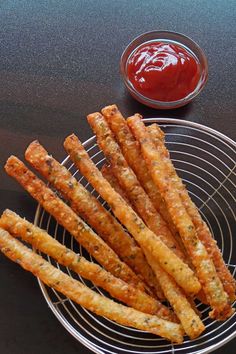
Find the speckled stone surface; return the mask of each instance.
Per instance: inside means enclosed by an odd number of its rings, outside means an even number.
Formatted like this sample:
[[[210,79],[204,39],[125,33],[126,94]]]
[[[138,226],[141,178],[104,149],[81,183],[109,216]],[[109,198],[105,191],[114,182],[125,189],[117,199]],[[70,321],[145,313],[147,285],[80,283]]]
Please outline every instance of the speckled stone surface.
[[[78,133],[83,141],[92,134],[86,120],[86,114],[99,109],[105,105],[116,102],[125,114],[131,114],[138,111],[146,117],[175,117],[202,123],[218,130],[236,140],[235,98],[236,84],[236,47],[235,42],[236,4],[235,0],[188,0],[128,1],[102,0],[98,1],[56,0],[40,1],[28,0],[2,1],[0,3],[0,135],[1,145],[0,164],[0,204],[1,212],[7,207],[33,220],[36,204],[19,186],[4,173],[3,166],[7,157],[12,154],[22,157],[25,148],[30,141],[37,138],[60,160],[65,156],[62,146],[62,142],[65,136],[72,132]],[[172,30],[181,32],[191,37],[205,50],[209,63],[209,82],[204,90],[193,103],[183,108],[171,111],[158,111],[147,108],[133,100],[125,89],[119,73],[119,61],[121,53],[130,40],[143,32],[157,29]],[[89,354],[90,352],[70,336],[56,320],[44,301],[35,279],[0,255],[0,354],[49,354],[76,353]],[[236,339],[217,351],[217,353],[235,354]]]

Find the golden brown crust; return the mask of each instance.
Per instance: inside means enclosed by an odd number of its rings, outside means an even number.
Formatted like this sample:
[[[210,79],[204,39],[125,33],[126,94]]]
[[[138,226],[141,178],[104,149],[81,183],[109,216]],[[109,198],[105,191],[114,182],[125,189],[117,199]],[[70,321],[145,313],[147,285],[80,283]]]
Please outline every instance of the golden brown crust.
[[[85,278],[91,281],[96,285],[104,289],[109,292],[111,296],[140,311],[145,313],[154,314],[162,318],[173,321],[175,318],[170,310],[159,302],[140,290],[131,286],[120,279],[115,277],[96,264],[88,261],[83,257],[78,255],[54,239],[45,231],[35,226],[15,213],[9,210],[5,210],[0,219],[0,226],[6,230],[15,237],[19,237],[40,251],[54,258],[59,263],[69,268]]]
[[[119,184],[118,180],[114,175],[112,172],[112,168],[111,166],[103,165],[101,171],[103,175],[111,185],[114,190],[119,194],[120,194],[123,199],[131,206],[131,204],[125,192],[121,187]],[[154,284],[155,288],[155,291],[159,299],[164,300],[165,300],[165,297],[158,281],[153,272],[152,271],[151,278],[151,283]]]
[[[173,221],[177,228],[187,250],[196,269],[196,272],[202,285],[208,301],[213,309],[209,316],[220,319],[224,319],[231,315],[233,311],[229,303],[229,299],[217,274],[213,263],[204,246],[197,236],[196,231],[191,219],[186,211],[179,194],[179,190],[175,188],[176,173],[167,153],[163,154],[156,148],[139,115],[128,118],[128,123],[136,138],[140,143],[143,155],[152,175],[152,177],[165,201]]]
[[[143,284],[135,274],[125,263],[121,261],[112,249],[78,216],[73,212],[71,208],[67,205],[58,197],[38,178],[17,158],[12,155],[6,162],[5,169],[8,174],[16,179],[29,194],[41,204],[43,208],[53,216],[65,229],[69,231],[78,242],[107,270],[115,276],[139,288],[143,291],[145,290]]]
[[[163,142],[161,143],[165,143],[165,134],[163,130],[156,124],[158,123],[153,123],[153,124],[146,126],[147,130],[152,138],[155,144],[157,138]],[[167,149],[166,154],[167,152],[169,157],[169,153]],[[158,138],[157,136],[158,133]]]
[[[200,319],[199,314],[197,310],[194,302],[191,298],[188,300],[183,292],[171,277],[159,266],[157,262],[153,260],[151,254],[145,253],[146,257],[148,261],[155,273],[164,295],[174,310],[188,336],[192,339],[198,337],[205,329],[204,325]],[[118,179],[113,179],[113,187],[116,191],[116,186],[118,182]],[[128,198],[126,194],[121,188],[118,189],[122,191],[122,197]],[[112,172],[109,167],[109,173],[111,176]]]
[[[155,273],[160,285],[164,292],[166,298],[171,305],[182,324],[185,331],[192,339],[198,337],[203,331],[205,327],[199,318],[199,313],[197,310],[194,302],[191,298],[187,300],[186,296],[171,277],[159,266],[157,262],[153,260],[151,254],[145,253],[146,257],[148,261]],[[122,189],[122,195],[124,194],[127,199],[127,196]],[[113,180],[114,183],[118,183],[118,181]]]
[[[140,145],[134,137],[125,119],[119,110],[116,105],[111,105],[102,109],[102,113],[107,121],[119,144],[123,154],[128,164],[135,173],[141,185],[151,200],[155,208],[160,214],[167,224],[169,229],[174,237],[183,255],[185,260],[190,267],[193,268],[192,264],[181,239],[172,221],[165,203],[162,198],[157,187],[156,186],[153,181],[144,159],[142,155]],[[164,142],[165,134],[155,123],[148,126],[147,128],[150,133],[158,131],[161,138]]]
[[[235,300],[236,284],[235,280],[226,265],[224,261],[220,250],[216,242],[213,238],[207,224],[203,221],[201,216],[196,206],[191,199],[186,189],[183,184],[181,179],[176,176],[175,183],[176,188],[179,190],[182,201],[196,229],[196,233],[206,248],[208,253],[213,261],[214,264],[219,277],[220,278],[225,290],[228,294],[232,302]],[[157,130],[157,126],[153,126],[152,131],[152,138],[159,150],[162,154],[166,154],[166,149],[165,145],[161,142],[162,140],[160,132],[160,128]]]
[[[127,195],[134,209],[139,215],[150,229],[175,253],[182,259],[184,260],[184,255],[181,251],[178,244],[172,235],[161,215],[157,212],[152,202],[140,184],[132,169],[130,168],[114,138],[113,134],[110,129],[104,117],[98,113],[88,115],[88,120],[91,127],[96,135],[98,144],[112,167],[112,171],[118,180],[121,186]]]
[[[181,343],[183,340],[182,334],[183,334],[181,326],[178,324],[167,321],[151,315],[145,314],[136,310],[117,303],[96,293],[79,282],[51,265],[40,256],[36,254],[11,236],[7,231],[0,229],[0,249],[9,259],[21,265],[21,267],[39,277],[44,283],[60,292],[75,302],[98,315],[106,317],[123,325],[132,327],[162,336],[174,342]]]
[[[118,109],[116,105],[110,105],[102,109],[102,113],[107,121],[111,129],[115,135],[124,156],[129,165],[135,173],[140,183],[148,195],[155,207],[157,211],[159,211],[165,221],[170,225],[170,216],[158,190],[155,185],[148,170],[147,166],[142,156],[140,147],[138,143],[133,136],[124,118],[121,113]],[[170,231],[175,231],[175,229]]]
[[[111,165],[104,164],[101,169],[102,174],[105,179],[109,182],[112,187],[117,193],[121,195],[121,196],[126,202],[128,204],[131,206],[132,206],[131,202],[129,200],[126,195],[124,191],[121,187],[118,180],[112,171],[112,169]]]
[[[180,259],[150,230],[146,226],[143,222],[133,210],[114,190],[102,175],[100,171],[96,167],[89,157],[83,146],[79,140],[75,135],[68,136],[64,143],[64,147],[77,167],[103,198],[109,204],[117,218],[126,226],[128,230],[134,237],[143,249],[147,249],[166,271],[173,276],[178,284],[185,289],[186,293],[191,294],[196,294],[201,288],[200,284],[191,269]]]
[[[154,285],[151,280],[152,271],[148,265],[141,249],[125,230],[123,228],[121,224],[101,205],[97,199],[93,196],[73,177],[69,171],[51,156],[49,156],[47,151],[37,141],[33,141],[28,147],[25,153],[26,160],[30,162],[34,168],[38,171],[55,187],[61,192],[64,198],[70,202],[71,208],[87,222],[105,241],[116,253],[136,274],[140,274],[142,278],[146,281],[149,286],[154,287]],[[142,285],[152,294],[156,293],[144,284]]]
[[[153,181],[144,159],[142,155],[140,145],[134,137],[125,119],[119,110],[116,105],[111,105],[102,109],[102,113],[107,121],[119,144],[123,154],[128,164],[136,174],[137,178],[152,202],[157,211],[158,211],[167,224],[169,229],[176,240],[187,263],[193,268],[193,267],[187,253],[182,241],[172,221],[167,208],[156,186]],[[160,137],[164,142],[165,134],[155,123],[146,127],[150,133],[154,135],[158,131]]]
[[[174,310],[175,313],[179,319],[185,331],[190,338],[193,339],[197,337],[204,331],[205,327],[201,320],[192,307],[191,303],[187,299],[185,294],[183,292],[175,282],[173,278],[169,276],[166,272],[164,272],[157,262],[153,259],[152,255],[147,253],[146,256],[160,283],[163,291],[166,297]]]

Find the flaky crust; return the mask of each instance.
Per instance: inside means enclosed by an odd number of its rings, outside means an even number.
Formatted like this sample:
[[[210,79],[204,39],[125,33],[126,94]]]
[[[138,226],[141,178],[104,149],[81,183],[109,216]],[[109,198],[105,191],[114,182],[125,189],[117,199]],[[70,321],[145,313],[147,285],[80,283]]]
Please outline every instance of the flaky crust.
[[[199,238],[206,248],[208,253],[212,260],[215,266],[218,275],[223,285],[225,290],[229,296],[231,301],[235,301],[236,284],[235,280],[226,265],[224,261],[220,250],[216,242],[213,238],[209,229],[207,225],[203,220],[196,206],[191,199],[186,189],[183,184],[182,180],[176,175],[175,178],[175,186],[179,191],[182,201],[196,229],[196,232]],[[162,135],[157,125],[152,127],[152,138],[157,147],[162,154],[166,154],[167,150],[165,146],[162,142]]]
[[[75,302],[98,315],[106,317],[123,325],[132,327],[158,335],[177,343],[181,343],[183,340],[183,331],[180,325],[151,315],[145,314],[134,309],[126,307],[96,293],[78,281],[72,278],[50,264],[41,257],[23,245],[17,240],[12,237],[7,231],[0,229],[0,249],[8,258],[17,263],[26,270],[29,271],[39,278],[42,282],[60,292]]]
[[[201,288],[200,284],[191,269],[166,246],[159,237],[154,234],[143,222],[134,211],[110,185],[104,178],[101,173],[96,167],[89,157],[83,146],[79,140],[75,135],[68,136],[64,143],[64,147],[77,167],[103,198],[111,207],[117,218],[126,226],[128,230],[134,237],[139,244],[143,249],[147,249],[166,271],[173,276],[178,284],[185,289],[186,293],[191,294],[196,294]]]
[[[121,260],[128,264],[131,269],[137,274],[141,274],[142,277],[151,288],[155,286],[151,280],[152,271],[148,265],[141,249],[130,235],[126,232],[122,226],[100,203],[97,199],[93,196],[73,177],[69,171],[51,156],[48,153],[38,141],[33,141],[28,147],[25,153],[26,160],[30,162],[33,167],[38,171],[62,194],[65,199],[69,201],[71,208],[79,215],[96,231],[98,235],[102,237],[109,246],[114,250]],[[149,287],[143,284],[152,294],[155,294]]]
[[[123,262],[122,262],[113,250],[78,216],[73,212],[71,208],[67,205],[48,187],[21,162],[18,158],[11,156],[6,162],[5,169],[8,174],[16,179],[29,194],[41,204],[43,208],[55,218],[77,241],[107,270],[115,276],[145,291],[143,284],[131,269]]]
[[[15,237],[19,237],[31,245],[38,250],[54,258],[59,263],[69,268],[83,277],[91,281],[96,285],[103,288],[110,293],[110,295],[128,305],[142,312],[153,314],[166,319],[173,321],[175,318],[170,310],[159,302],[140,290],[131,286],[120,279],[115,277],[111,274],[96,264],[88,261],[83,257],[70,250],[53,238],[45,231],[35,226],[15,213],[9,210],[5,210],[0,219],[0,226],[6,230]]]
[[[152,175],[152,177],[165,201],[173,221],[179,233],[195,267],[197,275],[202,285],[208,301],[212,308],[211,316],[218,319],[224,319],[231,315],[233,311],[230,305],[229,297],[225,291],[216,271],[213,263],[207,252],[205,247],[198,237],[194,226],[191,219],[184,206],[179,194],[179,190],[175,188],[176,173],[168,154],[163,154],[157,149],[143,123],[140,116],[137,114],[128,118],[128,123],[132,131],[136,138],[140,143],[143,155]]]
[[[185,294],[171,277],[161,268],[156,260],[153,260],[152,256],[147,252],[145,252],[145,255],[154,272],[164,294],[164,295],[174,310],[182,325],[185,331],[190,337],[192,339],[197,337],[204,331],[205,327],[201,320],[200,320],[198,311],[196,309],[195,304],[191,299],[187,299]],[[114,186],[115,191],[116,189],[116,185],[118,182],[117,178],[116,180],[113,180]],[[127,200],[127,196],[123,189],[122,194]]]
[[[140,184],[134,172],[129,166],[122,153],[119,146],[115,140],[113,135],[104,117],[98,113],[88,115],[88,122],[96,135],[98,144],[112,167],[112,171],[118,180],[121,186],[127,195],[134,209],[139,215],[150,229],[158,236],[160,236],[161,240],[182,259],[184,260],[184,255],[180,249],[178,243],[172,235],[161,215],[158,213],[150,199]]]
[[[170,218],[168,211],[163,201],[161,196],[152,179],[147,167],[146,163],[141,154],[141,150],[139,145],[133,136],[124,118],[121,113],[118,109],[116,105],[109,105],[111,106],[104,107],[101,112],[107,121],[111,129],[115,135],[124,156],[129,165],[135,173],[138,179],[148,195],[155,207],[157,211],[159,211],[165,221],[169,224]]]
[[[109,183],[116,192],[122,196],[122,198],[126,201],[127,205],[128,203],[131,207],[132,205],[121,186],[120,185],[118,180],[114,174],[112,170],[112,166],[110,165],[104,164],[101,169],[102,174],[103,176]]]

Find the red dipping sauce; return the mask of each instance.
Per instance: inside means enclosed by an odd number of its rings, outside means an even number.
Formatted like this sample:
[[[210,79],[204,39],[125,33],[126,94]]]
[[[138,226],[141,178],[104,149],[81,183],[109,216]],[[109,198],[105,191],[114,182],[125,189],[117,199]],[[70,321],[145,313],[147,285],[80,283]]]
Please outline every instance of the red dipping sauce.
[[[150,41],[152,42],[147,42],[137,48],[130,56],[127,62],[127,75],[134,88],[141,94],[151,99],[166,102],[175,101],[183,98],[195,90],[201,75],[199,61],[188,51],[179,45],[168,42]]]

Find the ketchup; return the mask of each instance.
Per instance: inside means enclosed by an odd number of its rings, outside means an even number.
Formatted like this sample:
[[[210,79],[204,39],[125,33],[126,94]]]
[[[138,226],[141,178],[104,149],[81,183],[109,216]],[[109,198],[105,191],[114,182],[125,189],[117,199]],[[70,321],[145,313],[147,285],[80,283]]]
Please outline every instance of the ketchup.
[[[127,64],[127,75],[136,90],[142,95],[152,99],[165,102],[178,100],[185,97],[195,89],[200,79],[200,67],[198,62],[192,54],[182,47],[170,42],[151,41],[143,44],[134,51],[129,58]]]

